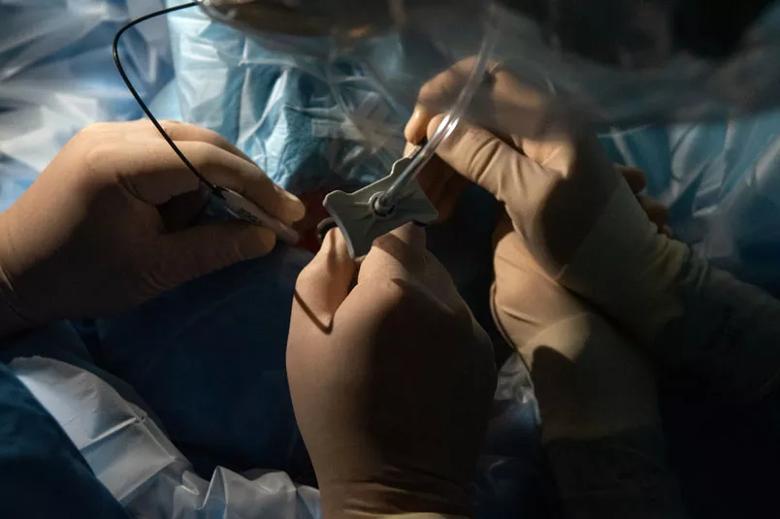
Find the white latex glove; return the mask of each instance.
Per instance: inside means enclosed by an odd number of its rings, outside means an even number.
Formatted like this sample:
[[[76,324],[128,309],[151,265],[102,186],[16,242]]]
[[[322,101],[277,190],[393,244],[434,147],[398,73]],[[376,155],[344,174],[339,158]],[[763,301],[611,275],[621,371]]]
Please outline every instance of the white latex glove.
[[[657,235],[656,230],[586,124],[569,114],[562,114],[545,96],[525,86],[499,67],[484,86],[489,92],[482,92],[478,99],[490,99],[507,110],[494,113],[496,128],[510,129],[513,133],[498,135],[463,122],[437,150],[438,155],[457,172],[493,193],[504,206],[526,247],[549,276],[576,287],[596,303],[609,302],[631,323],[631,329],[647,334],[668,316],[631,317],[637,308],[623,297],[615,297],[613,285],[619,278],[630,281],[626,289],[636,293],[640,285],[652,285],[638,297],[628,298],[646,301],[647,294],[657,298],[668,286],[670,280],[659,279],[655,267],[648,272],[646,266],[662,263],[661,273],[672,278],[688,250],[680,244],[672,244]],[[437,130],[443,116],[430,112],[437,98],[448,99],[458,90],[474,60],[465,60],[427,83],[421,91],[419,104],[406,128],[406,137],[414,143]],[[607,282],[593,276],[593,262],[597,262],[612,274]],[[590,249],[597,249],[596,257],[591,257]]]
[[[681,313],[681,306],[674,300],[673,285],[689,252],[684,245],[662,236],[651,222],[627,184],[620,177],[591,134],[579,131],[570,140],[558,132],[547,140],[519,139],[519,150],[484,130],[463,124],[438,150],[438,154],[455,169],[491,192],[503,203],[523,243],[546,273],[600,307],[642,339],[650,339],[666,322]],[[428,126],[432,132],[438,125],[438,117]]]
[[[301,273],[297,283],[287,350],[287,366],[295,415],[316,471],[325,518],[378,517],[406,513],[470,515],[471,485],[496,383],[494,358],[491,343],[458,294],[446,270],[425,248],[425,231],[411,223],[377,240],[359,267],[349,256],[344,240],[337,229],[329,232],[319,253]]]
[[[189,171],[147,120],[127,123],[107,123],[90,126],[71,140],[27,191],[10,209],[0,215],[0,294],[6,306],[0,317],[0,332],[57,319],[103,316],[132,306],[191,279],[240,261],[264,255],[274,247],[275,235],[269,230],[237,221],[199,226],[188,226],[204,207],[205,193],[198,179]],[[303,217],[305,208],[297,198],[274,185],[252,161],[214,132],[181,123],[165,122],[169,133],[200,172],[215,184],[236,190],[287,224]]]

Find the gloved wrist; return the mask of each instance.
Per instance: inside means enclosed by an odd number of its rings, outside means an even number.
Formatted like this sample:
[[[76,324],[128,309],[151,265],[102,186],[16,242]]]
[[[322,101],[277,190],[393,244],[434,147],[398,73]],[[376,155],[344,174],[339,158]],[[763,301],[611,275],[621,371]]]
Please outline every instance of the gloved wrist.
[[[681,274],[692,253],[687,246],[658,233],[656,227],[649,220],[626,183],[620,182],[616,187],[604,210],[558,278],[562,284],[602,310],[642,343],[649,344],[665,325],[683,313],[683,306],[678,290]]]
[[[320,484],[321,503],[324,519],[339,518],[418,517],[471,517],[471,499],[468,490],[457,484],[422,475],[418,477],[387,483],[368,481]]]

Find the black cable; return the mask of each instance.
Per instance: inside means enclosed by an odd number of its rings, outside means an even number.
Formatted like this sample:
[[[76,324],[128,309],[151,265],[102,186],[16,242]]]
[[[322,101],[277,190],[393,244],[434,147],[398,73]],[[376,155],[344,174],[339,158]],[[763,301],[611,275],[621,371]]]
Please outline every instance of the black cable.
[[[163,138],[191,172],[213,192],[219,195],[221,189],[203,176],[188,159],[165,130],[153,114],[131,82],[125,71],[120,59],[118,49],[121,38],[126,31],[137,25],[155,17],[166,15],[176,11],[182,10],[194,7],[199,5],[199,1],[194,1],[188,3],[156,11],[143,16],[131,21],[120,29],[114,37],[112,50],[114,63],[126,86],[140,107],[159,132]]]

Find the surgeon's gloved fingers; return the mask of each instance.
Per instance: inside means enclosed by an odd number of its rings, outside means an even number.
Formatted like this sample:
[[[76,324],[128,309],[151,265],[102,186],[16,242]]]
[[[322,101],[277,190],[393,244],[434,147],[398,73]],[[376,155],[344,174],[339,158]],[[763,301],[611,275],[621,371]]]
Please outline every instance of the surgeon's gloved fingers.
[[[522,211],[527,200],[544,196],[539,190],[544,189],[553,174],[488,131],[461,121],[451,135],[443,141],[437,150],[437,154],[458,173],[490,192],[500,201],[506,204],[509,212]],[[439,115],[432,119],[427,127],[429,135],[435,132],[443,116]]]
[[[253,160],[243,152],[218,133],[212,130],[183,122],[172,120],[162,120],[158,122],[166,133],[173,141],[197,141],[212,144],[254,164]],[[125,123],[132,132],[128,136],[130,141],[147,140],[151,138],[161,138],[159,131],[150,120],[144,118]]]
[[[211,144],[193,141],[182,141],[177,144],[205,177],[218,186],[229,188],[244,196],[275,217],[288,224],[301,220],[305,215],[305,207],[300,199],[278,186],[258,167],[253,163],[244,160]]]
[[[324,239],[321,248],[313,259],[299,274],[296,284],[293,311],[293,324],[304,326],[306,322],[313,323],[322,331],[327,333],[331,330],[335,314],[348,295],[354,280],[357,264],[351,257],[345,239],[338,228],[329,230]]]
[[[174,197],[169,201],[156,207],[163,222],[164,227],[167,232],[177,231],[195,224],[197,219],[203,212],[205,207],[208,203],[210,195],[210,190],[202,183],[199,189]]]
[[[150,287],[157,292],[164,291],[195,278],[240,262],[261,257],[272,251],[276,243],[276,236],[271,230],[242,222],[225,222],[191,227],[181,231],[160,236],[160,253],[157,260],[150,268],[147,276]]]
[[[638,201],[652,223],[654,223],[658,229],[659,233],[664,234],[670,238],[672,235],[671,229],[668,224],[668,210],[666,206],[659,202],[647,196],[639,194],[647,187],[647,181],[646,176],[643,170],[632,166],[616,165],[615,169],[627,182],[631,190],[636,196]]]
[[[182,141],[177,143],[180,149],[201,174],[218,186],[229,188],[243,195],[273,216],[289,224],[299,220],[305,215],[305,208],[298,198],[275,185],[258,167],[237,156],[209,143],[193,141]],[[136,197],[151,204],[161,205],[175,196],[199,189],[200,182],[182,162],[164,141],[151,139],[135,146],[118,145],[105,154],[118,164],[124,163],[133,164],[132,173],[122,175],[123,184]]]
[[[361,263],[358,279],[358,284],[370,283],[377,279],[399,279],[407,281],[419,276],[425,268],[427,250],[425,229],[418,225],[409,223],[375,240],[371,249]]]
[[[443,222],[449,220],[454,213],[459,201],[461,195],[469,185],[468,181],[460,175],[452,174],[447,180],[442,187],[440,193],[434,203],[439,215],[438,222]]]
[[[447,112],[452,106],[471,77],[478,62],[477,57],[468,57],[436,75],[421,87],[413,114],[405,127],[405,136],[407,141],[418,145],[426,136],[426,129],[431,119],[437,114]],[[496,81],[496,72],[487,72],[485,79],[485,87]],[[484,88],[474,96],[478,99],[486,94],[489,98],[493,93],[491,88]],[[494,71],[499,69],[497,62],[490,62],[487,67],[488,71]]]
[[[208,143],[216,146],[228,152],[241,158],[254,165],[257,165],[250,157],[218,133],[212,130],[190,124],[169,120],[165,120],[160,123],[171,138],[175,141],[196,141]]]
[[[360,294],[373,291],[378,284],[389,282],[401,287],[409,293],[458,315],[465,319],[471,319],[470,311],[460,296],[450,275],[441,263],[427,250],[425,231],[421,226],[414,224],[407,224],[376,240],[372,249],[361,264],[356,292]]]
[[[445,216],[449,216],[452,212],[459,196],[468,184],[468,181],[461,176],[455,173],[450,166],[437,156],[433,156],[426,166],[420,173],[418,177],[421,186],[428,197],[440,213],[440,220],[446,220]]]

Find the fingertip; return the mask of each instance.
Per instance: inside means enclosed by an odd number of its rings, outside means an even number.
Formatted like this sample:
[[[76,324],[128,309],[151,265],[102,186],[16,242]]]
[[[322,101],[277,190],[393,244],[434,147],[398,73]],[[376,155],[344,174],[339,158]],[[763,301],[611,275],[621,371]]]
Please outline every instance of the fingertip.
[[[424,225],[415,223],[408,223],[398,229],[398,233],[404,241],[410,245],[414,250],[425,250],[427,246],[427,233]]]
[[[297,222],[303,219],[306,214],[306,208],[303,202],[296,196],[284,190],[281,191],[285,200],[287,216],[290,222]]]
[[[266,191],[264,197],[254,202],[257,206],[269,212],[272,216],[281,220],[286,224],[297,222],[304,218],[306,213],[306,208],[303,202],[296,196],[277,185],[268,179],[271,186],[271,192]]]
[[[320,248],[315,255],[315,260],[321,256],[326,256],[332,253],[336,245],[336,243],[338,232],[337,228],[333,228],[328,230],[322,239]]]
[[[647,180],[643,170],[633,166],[617,165],[618,172],[624,177],[633,193],[637,194],[643,191],[647,186]]]
[[[331,242],[333,251],[341,257],[352,258],[349,254],[349,250],[346,238],[338,227],[335,227],[328,232],[326,236]]]
[[[356,267],[355,261],[350,257],[347,249],[346,242],[338,229],[331,229],[323,239],[322,246],[310,263],[301,271],[296,282],[296,302],[299,307],[305,310],[310,319],[313,319],[321,330],[327,330],[331,327],[333,316],[343,301],[348,295]]]
[[[314,257],[307,268],[322,268],[327,270],[331,270],[339,265],[345,264],[350,265],[355,264],[349,253],[346,241],[338,228],[332,228],[322,237],[320,249],[316,253]]]
[[[426,131],[428,123],[432,116],[424,107],[417,105],[411,117],[407,123],[404,132],[406,140],[411,143],[417,145],[421,143],[426,138]]]
[[[275,247],[278,241],[275,233],[270,229],[247,224],[243,246],[244,250],[243,258],[250,259],[261,257],[270,253]]]
[[[446,116],[445,114],[439,114],[429,119],[426,130],[427,137],[430,141],[435,134],[443,122]]]

